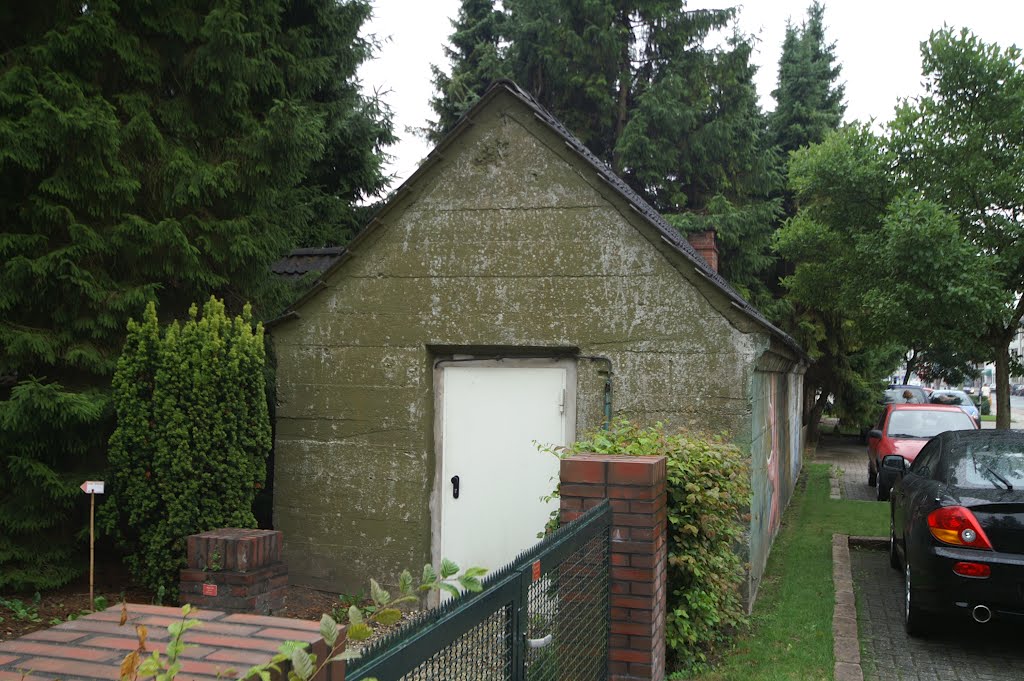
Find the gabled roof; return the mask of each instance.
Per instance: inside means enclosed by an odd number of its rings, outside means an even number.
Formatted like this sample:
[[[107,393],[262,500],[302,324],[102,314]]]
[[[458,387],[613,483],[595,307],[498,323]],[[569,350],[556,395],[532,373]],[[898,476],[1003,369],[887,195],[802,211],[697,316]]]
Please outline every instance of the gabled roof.
[[[696,271],[727,296],[733,306],[769,331],[805,361],[809,358],[797,342],[773,324],[758,310],[737,293],[725,279],[708,265],[680,232],[672,226],[651,206],[635,192],[603,162],[592,153],[553,115],[517,84],[509,80],[498,80],[493,83],[484,94],[428,156],[419,167],[392,195],[377,212],[368,225],[353,241],[347,249],[342,249],[333,265],[323,274],[320,284],[289,307],[283,316],[269,322],[269,326],[294,315],[297,308],[323,286],[323,279],[346,260],[348,252],[362,241],[365,235],[380,224],[377,218],[383,213],[432,166],[439,156],[439,151],[448,146],[471,122],[472,117],[500,93],[507,93],[532,110],[536,118],[562,139],[567,147],[571,149],[597,173],[598,177],[622,197],[632,209],[657,231],[663,241],[692,263]]]

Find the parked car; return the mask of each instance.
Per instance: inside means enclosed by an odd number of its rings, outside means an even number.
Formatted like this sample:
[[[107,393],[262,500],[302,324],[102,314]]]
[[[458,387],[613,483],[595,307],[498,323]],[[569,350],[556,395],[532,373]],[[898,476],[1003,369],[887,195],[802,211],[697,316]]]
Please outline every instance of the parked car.
[[[898,385],[894,384],[888,386],[885,390],[883,395],[882,404],[902,403],[925,404],[929,403],[927,394],[922,386],[914,385]]]
[[[964,391],[948,389],[949,390],[936,390],[931,393],[929,397],[929,401],[934,404],[949,404],[961,407],[966,412],[973,418],[980,428],[980,411],[971,398]]]
[[[944,431],[978,429],[979,425],[958,406],[931,404],[888,404],[881,414],[875,429],[868,432],[868,486],[877,486],[877,498],[881,501],[887,500],[894,478],[892,471],[881,471],[880,462],[884,456],[898,454],[911,463],[928,440]]]
[[[978,623],[1024,616],[1024,601],[1021,590],[1024,579],[1024,432],[1003,430],[968,430],[943,433],[929,441],[909,467],[901,456],[889,455],[882,460],[883,470],[893,470],[897,477],[890,500],[890,563],[905,574],[904,617],[906,631],[912,635],[924,634],[930,621],[949,627],[949,613],[969,614]]]

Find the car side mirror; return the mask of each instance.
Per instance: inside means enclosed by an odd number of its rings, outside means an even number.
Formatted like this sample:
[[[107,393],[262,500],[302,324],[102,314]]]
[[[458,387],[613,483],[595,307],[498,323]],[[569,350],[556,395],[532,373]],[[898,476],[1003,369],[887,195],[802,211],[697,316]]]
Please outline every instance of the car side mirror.
[[[883,458],[881,464],[883,469],[891,471],[902,475],[906,471],[907,465],[906,461],[902,456],[896,455],[888,455]]]
[[[882,434],[881,430],[877,429],[873,429],[868,431],[867,436],[869,438],[880,439],[882,438]],[[901,459],[903,457],[897,457]]]

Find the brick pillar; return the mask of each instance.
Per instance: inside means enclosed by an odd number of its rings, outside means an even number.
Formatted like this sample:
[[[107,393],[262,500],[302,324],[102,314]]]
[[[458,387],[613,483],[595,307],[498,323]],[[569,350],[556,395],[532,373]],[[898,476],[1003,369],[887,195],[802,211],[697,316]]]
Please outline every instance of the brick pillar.
[[[719,261],[716,234],[714,229],[701,232],[693,233],[688,235],[687,239],[691,245],[715,272],[718,272],[719,266]]]
[[[609,643],[609,677],[612,681],[659,680],[665,678],[665,636],[667,559],[666,496],[666,457],[626,457],[590,454],[583,454],[561,460],[560,522],[570,522],[605,498],[610,498],[612,507],[611,550],[611,623]]]
[[[287,567],[281,557],[282,533],[278,531],[232,528],[223,528],[187,537],[187,568],[180,571],[180,601],[206,609],[212,609],[235,613],[251,613],[266,615],[283,609],[288,585]]]

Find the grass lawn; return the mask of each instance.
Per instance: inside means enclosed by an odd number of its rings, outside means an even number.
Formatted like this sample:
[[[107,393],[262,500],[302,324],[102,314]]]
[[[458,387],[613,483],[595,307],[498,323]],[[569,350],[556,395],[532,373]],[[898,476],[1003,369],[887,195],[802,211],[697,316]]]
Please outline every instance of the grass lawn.
[[[751,628],[713,669],[695,678],[699,681],[803,681],[832,679],[834,665],[832,631],[834,598],[831,543],[833,534],[888,536],[888,503],[829,499],[829,467],[824,464],[807,464],[773,547],[755,606]]]

